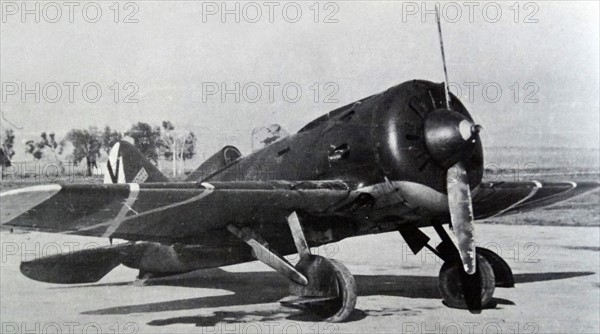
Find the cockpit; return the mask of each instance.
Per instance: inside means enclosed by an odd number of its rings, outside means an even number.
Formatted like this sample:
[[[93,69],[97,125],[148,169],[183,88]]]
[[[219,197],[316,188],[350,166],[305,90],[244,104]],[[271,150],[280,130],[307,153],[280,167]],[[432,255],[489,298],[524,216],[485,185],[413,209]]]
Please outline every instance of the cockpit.
[[[273,143],[285,138],[289,136],[290,134],[278,124],[272,124],[272,125],[260,127],[254,129],[251,134],[252,140],[252,152],[257,151]]]

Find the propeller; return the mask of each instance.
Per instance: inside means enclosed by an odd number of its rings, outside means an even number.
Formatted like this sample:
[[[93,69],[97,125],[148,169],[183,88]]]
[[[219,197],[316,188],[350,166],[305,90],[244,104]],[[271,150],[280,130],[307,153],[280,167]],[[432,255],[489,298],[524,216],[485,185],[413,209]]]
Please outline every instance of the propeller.
[[[436,19],[438,30],[445,78],[444,85],[446,108],[433,111],[427,117],[425,121],[425,142],[432,159],[439,165],[447,170],[446,183],[449,211],[454,234],[457,240],[459,254],[466,273],[472,275],[476,270],[476,251],[474,235],[473,212],[469,178],[468,160],[478,143],[481,127],[477,125],[465,114],[451,110],[450,95],[448,85],[448,76],[438,6],[436,6]]]
[[[458,250],[466,272],[470,274],[475,273],[475,250],[472,203],[470,188],[469,167],[468,161],[477,145],[479,140],[478,134],[481,128],[473,123],[467,116],[455,111],[444,109],[439,109],[430,113],[425,120],[425,143],[432,159],[440,166],[447,170],[446,184],[451,222],[458,244]]]
[[[458,249],[466,274],[474,274],[476,270],[476,248],[474,236],[473,212],[471,195],[467,171],[462,162],[458,162],[448,170],[447,179],[447,186],[448,202],[453,230],[458,242]]]

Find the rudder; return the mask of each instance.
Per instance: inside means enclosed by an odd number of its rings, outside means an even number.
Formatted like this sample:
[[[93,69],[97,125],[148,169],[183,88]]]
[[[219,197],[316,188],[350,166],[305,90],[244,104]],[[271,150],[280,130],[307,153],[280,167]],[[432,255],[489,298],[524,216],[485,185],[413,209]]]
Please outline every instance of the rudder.
[[[130,143],[126,141],[119,141],[113,145],[109,153],[109,158],[107,162],[107,170],[104,174],[104,183],[138,183],[161,182],[169,182],[168,178],[158,170],[158,168],[148,161],[139,150],[138,150]]]

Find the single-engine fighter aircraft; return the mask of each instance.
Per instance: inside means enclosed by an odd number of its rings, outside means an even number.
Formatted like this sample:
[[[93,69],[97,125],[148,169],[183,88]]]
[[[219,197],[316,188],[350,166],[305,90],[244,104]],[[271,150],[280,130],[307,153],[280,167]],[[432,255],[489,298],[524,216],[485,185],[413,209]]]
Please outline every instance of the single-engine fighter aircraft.
[[[54,283],[95,283],[120,264],[138,269],[140,278],[171,275],[258,259],[289,279],[291,296],[281,301],[283,305],[307,309],[328,322],[345,321],[353,311],[357,295],[355,280],[346,267],[338,261],[311,254],[310,248],[355,236],[398,231],[415,254],[427,247],[444,261],[439,274],[439,290],[447,306],[478,310],[490,304],[495,287],[514,287],[512,271],[502,258],[490,250],[475,246],[474,220],[530,210],[566,199],[598,188],[599,183],[482,182],[484,166],[480,129],[460,101],[449,92],[444,60],[445,83],[440,84],[419,80],[409,81],[330,112],[309,123],[292,136],[282,136],[279,125],[266,128],[265,146],[244,158],[235,147],[227,146],[207,160],[183,182],[171,182],[126,140],[116,143],[109,153],[104,184],[84,184],[42,185],[0,193],[0,223],[6,227],[89,236],[124,239],[125,243],[45,257],[21,263],[21,273],[35,280]],[[434,248],[420,228],[432,226],[443,241]],[[298,252],[300,261],[294,266],[282,256]],[[438,17],[438,27],[443,60],[444,52]],[[447,233],[444,224],[452,228],[454,239]]]
[[[183,182],[171,182],[126,140],[116,143],[109,154],[105,184],[84,184],[42,185],[0,193],[1,225],[14,228],[90,236],[125,239],[129,242],[21,262],[21,272],[32,279],[52,283],[95,283],[119,264],[139,269],[139,277],[165,276],[259,259],[289,279],[292,295],[281,302],[286,305],[306,308],[328,321],[343,321],[351,314],[356,302],[356,285],[353,277],[342,263],[310,253],[309,248],[359,235],[398,231],[416,254],[425,246],[444,260],[439,276],[439,289],[446,304],[451,307],[479,309],[489,304],[496,286],[511,287],[514,283],[511,269],[501,257],[489,250],[475,246],[473,220],[529,210],[560,201],[598,188],[598,183],[482,182],[483,159],[479,128],[456,96],[448,95],[443,84],[413,80],[332,111],[308,124],[295,134],[278,140],[244,158],[235,147],[227,146],[206,161]],[[419,227],[433,226],[443,241],[434,248]],[[281,256],[298,252],[301,260],[294,266]],[[447,233],[444,225],[451,225],[455,239]]]

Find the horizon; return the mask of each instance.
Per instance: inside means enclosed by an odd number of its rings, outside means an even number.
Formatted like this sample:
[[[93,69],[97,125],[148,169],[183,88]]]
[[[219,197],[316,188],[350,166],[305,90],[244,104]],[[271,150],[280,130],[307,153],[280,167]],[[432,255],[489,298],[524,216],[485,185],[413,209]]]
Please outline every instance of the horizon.
[[[170,119],[178,130],[192,131],[198,136],[197,155],[208,157],[225,145],[237,146],[244,155],[251,152],[250,134],[253,128],[277,123],[293,134],[305,124],[329,111],[413,78],[442,82],[443,72],[435,21],[428,13],[409,14],[408,2],[336,2],[335,22],[323,22],[332,8],[323,8],[317,24],[307,3],[301,3],[304,15],[296,24],[278,18],[272,23],[264,19],[256,23],[224,21],[217,15],[206,16],[200,3],[186,2],[140,2],[135,24],[115,23],[108,16],[93,25],[76,16],[75,22],[21,22],[17,16],[8,16],[1,29],[0,67],[3,95],[1,109],[5,118],[23,130],[16,130],[15,161],[24,159],[22,140],[37,139],[42,131],[64,134],[72,128],[103,127],[107,125],[123,133],[137,121],[155,125]],[[492,23],[477,10],[472,23],[465,14],[457,23],[452,20],[452,7],[442,11],[442,22],[451,91],[458,95],[477,122],[483,126],[482,139],[484,147],[519,146],[600,148],[600,119],[599,18],[599,4],[595,2],[540,3],[534,16],[520,3],[521,15],[516,23],[508,3],[499,4],[504,16]],[[86,102],[79,91],[89,83],[96,83],[104,93],[97,103]],[[36,103],[32,94],[23,96],[21,88],[32,89],[37,82],[45,92]],[[357,27],[353,23],[365,16],[378,18],[371,25]],[[234,89],[236,83],[249,88],[235,96],[222,93],[227,89]],[[48,102],[56,86],[61,87],[63,95],[57,103]],[[69,82],[77,83],[73,104],[66,97]],[[300,87],[303,94],[298,101],[293,101],[293,89]],[[138,103],[124,103],[131,93]],[[254,92],[262,93],[260,101],[253,102]],[[2,129],[15,128],[2,119]],[[420,11],[430,10],[434,4],[427,3]],[[285,96],[281,91],[285,85],[291,88]],[[20,90],[13,95],[6,93],[15,87]],[[547,36],[553,36],[542,44],[537,41]],[[270,88],[274,88],[273,101],[269,100]],[[501,92],[496,101],[494,91],[499,88]],[[30,41],[24,49],[22,40]]]

